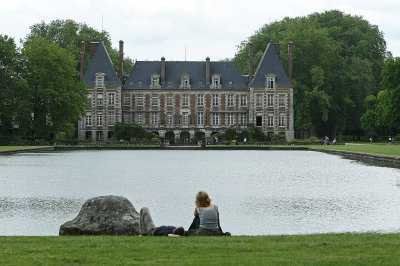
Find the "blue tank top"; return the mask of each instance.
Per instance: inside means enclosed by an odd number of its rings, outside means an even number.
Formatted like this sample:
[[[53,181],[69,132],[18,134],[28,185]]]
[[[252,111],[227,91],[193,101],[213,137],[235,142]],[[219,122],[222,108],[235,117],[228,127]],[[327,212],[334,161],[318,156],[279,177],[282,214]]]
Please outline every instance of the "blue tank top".
[[[200,224],[199,228],[210,229],[219,229],[218,222],[218,213],[216,208],[214,204],[214,208],[209,210],[205,210],[207,209],[200,208],[199,212]]]

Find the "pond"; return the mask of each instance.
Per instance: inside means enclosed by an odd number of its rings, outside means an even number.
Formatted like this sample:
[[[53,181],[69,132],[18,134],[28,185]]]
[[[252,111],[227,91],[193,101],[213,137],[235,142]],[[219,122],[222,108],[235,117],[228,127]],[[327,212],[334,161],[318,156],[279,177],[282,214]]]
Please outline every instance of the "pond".
[[[236,235],[306,234],[336,232],[400,232],[400,169],[371,166],[337,156],[309,151],[255,151],[249,150],[227,151],[160,151],[142,150],[138,151],[85,151],[22,153],[0,157],[0,235],[57,235],[61,224],[76,217],[82,205],[88,198],[103,195],[117,195],[127,197],[139,212],[141,207],[149,207],[156,225],[181,225],[187,228],[193,217],[195,193],[200,190],[206,190],[220,210],[222,228]]]

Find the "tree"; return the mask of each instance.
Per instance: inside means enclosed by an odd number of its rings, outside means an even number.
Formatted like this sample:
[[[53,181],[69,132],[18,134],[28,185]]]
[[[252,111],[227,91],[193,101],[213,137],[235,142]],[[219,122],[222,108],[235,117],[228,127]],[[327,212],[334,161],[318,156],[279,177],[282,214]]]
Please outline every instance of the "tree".
[[[111,47],[111,41],[109,33],[105,31],[100,32],[88,26],[84,23],[78,23],[72,20],[54,20],[47,24],[43,21],[30,27],[31,31],[27,36],[27,40],[38,38],[42,38],[53,42],[66,49],[75,56],[76,61],[80,63],[80,49],[81,41],[86,42],[85,51],[85,70],[90,61],[90,42],[97,42],[101,40],[103,41],[109,53],[116,70],[119,71],[119,53],[117,49]],[[123,63],[124,74],[129,74],[133,66],[133,60],[128,57],[125,57]]]
[[[24,68],[22,75],[26,81],[29,89],[24,95],[19,95],[18,101],[29,103],[29,109],[21,111],[17,122],[25,128],[30,124],[31,134],[32,138],[44,138],[51,139],[56,133],[60,132],[71,131],[83,115],[85,115],[88,104],[88,92],[84,83],[79,81],[79,73],[76,69],[76,61],[73,55],[58,45],[42,38],[36,38],[25,42],[22,52]]]

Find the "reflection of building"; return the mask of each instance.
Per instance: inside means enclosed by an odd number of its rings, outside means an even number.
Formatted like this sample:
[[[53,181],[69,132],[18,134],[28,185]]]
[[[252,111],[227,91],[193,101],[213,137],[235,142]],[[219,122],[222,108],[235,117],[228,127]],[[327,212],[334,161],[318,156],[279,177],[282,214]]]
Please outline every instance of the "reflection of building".
[[[86,117],[80,121],[78,128],[79,139],[86,139],[95,141],[106,140],[113,136],[113,126],[115,122],[136,123],[169,140],[178,139],[182,142],[186,142],[193,138],[211,135],[235,125],[241,125],[244,129],[248,123],[253,123],[267,134],[285,134],[288,141],[293,139],[293,94],[292,85],[279,60],[279,45],[269,43],[253,78],[252,63],[252,45],[250,45],[250,59],[249,76],[242,76],[235,62],[211,62],[209,58],[204,61],[165,61],[164,57],[159,61],[136,61],[131,72],[128,76],[122,76],[123,42],[120,40],[120,71],[119,76],[115,70],[103,42],[91,44],[92,59],[85,73],[81,66],[81,77],[85,82],[90,92],[91,107],[88,109]],[[292,44],[290,42],[288,69],[291,77],[291,50]],[[83,61],[84,42],[82,43],[81,65]]]

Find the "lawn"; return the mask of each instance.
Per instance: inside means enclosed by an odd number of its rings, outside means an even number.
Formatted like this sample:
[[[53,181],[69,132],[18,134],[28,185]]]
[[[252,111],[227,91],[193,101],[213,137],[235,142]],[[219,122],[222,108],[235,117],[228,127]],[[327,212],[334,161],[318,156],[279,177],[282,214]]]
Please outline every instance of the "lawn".
[[[400,157],[400,145],[389,145],[381,143],[375,144],[371,144],[367,143],[369,144],[355,145],[320,145],[312,146],[313,148],[326,149],[345,151],[374,154],[392,156]]]
[[[38,265],[89,264],[96,265],[100,264],[119,265],[126,264],[149,265],[157,264],[168,265],[383,265],[400,265],[400,234],[322,234],[324,235],[268,236],[199,237],[181,237],[177,238],[159,237],[120,237],[114,236],[66,237],[0,237],[0,265]]]
[[[40,148],[47,147],[45,146],[0,146],[0,151],[5,151],[14,150],[23,149]]]

